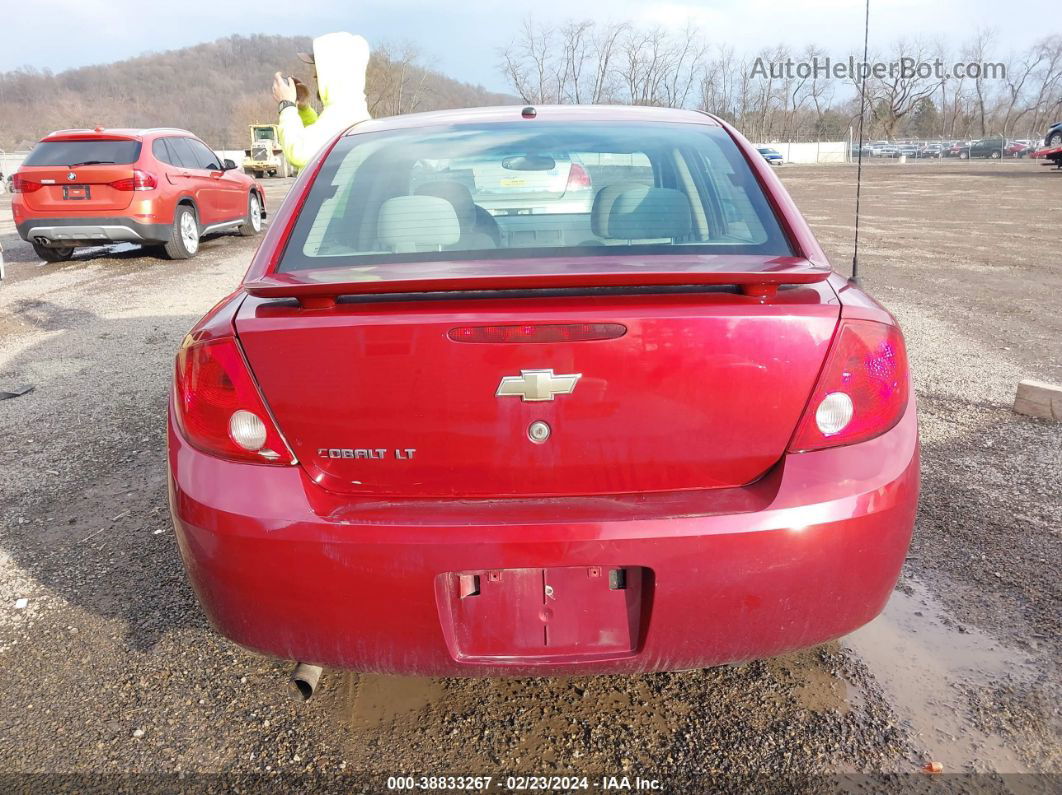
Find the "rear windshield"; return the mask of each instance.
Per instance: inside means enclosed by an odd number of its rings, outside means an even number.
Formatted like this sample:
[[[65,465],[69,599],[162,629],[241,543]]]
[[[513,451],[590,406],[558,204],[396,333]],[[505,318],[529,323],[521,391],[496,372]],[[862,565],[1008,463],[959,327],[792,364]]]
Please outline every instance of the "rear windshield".
[[[701,124],[557,123],[526,122],[353,134],[340,140],[326,160],[309,193],[278,269],[284,271],[405,262],[637,253],[684,253],[788,255],[793,253],[751,169],[729,135],[720,128]]]
[[[129,164],[138,160],[141,148],[140,142],[129,140],[81,140],[77,141],[49,141],[38,143],[25,160],[24,166],[63,166],[72,167],[77,165],[98,163],[103,164]]]

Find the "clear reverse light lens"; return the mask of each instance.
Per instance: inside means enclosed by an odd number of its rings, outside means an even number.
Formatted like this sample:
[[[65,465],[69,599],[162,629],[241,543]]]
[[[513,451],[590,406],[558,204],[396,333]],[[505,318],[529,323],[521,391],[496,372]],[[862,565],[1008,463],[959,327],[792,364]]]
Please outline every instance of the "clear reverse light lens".
[[[229,434],[234,442],[245,449],[251,451],[257,451],[265,444],[267,436],[267,430],[265,425],[259,417],[253,413],[245,410],[238,410],[232,414],[229,423]]]
[[[852,419],[853,413],[853,402],[847,394],[840,392],[827,394],[818,407],[815,415],[816,423],[820,431],[827,436],[835,434],[844,429]]]

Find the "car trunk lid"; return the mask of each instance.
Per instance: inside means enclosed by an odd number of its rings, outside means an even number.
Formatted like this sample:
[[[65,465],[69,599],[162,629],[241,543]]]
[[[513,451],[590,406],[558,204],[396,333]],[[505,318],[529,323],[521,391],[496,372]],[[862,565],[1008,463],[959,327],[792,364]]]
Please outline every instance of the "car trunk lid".
[[[130,205],[135,192],[116,188],[114,183],[134,178],[134,164],[139,159],[141,141],[127,137],[70,135],[63,137],[51,137],[38,144],[19,170],[20,177],[42,187],[25,192],[24,199],[28,208],[42,212],[76,213],[83,210],[96,211],[123,210]]]
[[[484,300],[479,293],[356,296],[310,311],[290,301],[252,297],[243,303],[236,322],[237,333],[267,402],[308,476],[327,489],[343,493],[397,497],[459,497],[591,495],[743,486],[761,476],[781,458],[812,390],[837,323],[839,307],[831,287],[820,281],[782,289],[772,296],[747,295],[735,286],[560,288],[494,293]],[[543,325],[592,330],[597,323],[623,327],[622,336],[594,339],[548,335],[549,342],[522,342],[500,333],[467,334],[463,329],[519,326],[524,334]],[[535,438],[534,423],[546,425],[546,439]],[[493,337],[507,341],[461,341]]]
[[[129,180],[133,178],[133,169],[131,165],[107,165],[64,167],[25,167],[19,171],[22,178],[40,184],[41,188],[23,194],[28,208],[42,212],[60,212],[68,214],[75,214],[83,210],[98,211],[123,210],[129,206],[134,195],[133,190],[120,190],[113,185],[120,180]]]

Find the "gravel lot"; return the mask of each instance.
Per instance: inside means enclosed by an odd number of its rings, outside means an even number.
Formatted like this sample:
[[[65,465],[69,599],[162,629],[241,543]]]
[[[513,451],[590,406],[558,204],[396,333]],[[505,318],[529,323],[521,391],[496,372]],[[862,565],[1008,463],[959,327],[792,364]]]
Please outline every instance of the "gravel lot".
[[[44,266],[14,234],[7,196],[0,196],[0,236],[8,262],[8,278],[0,284],[0,391],[28,383],[35,391],[0,404],[0,779],[12,786],[146,789],[178,783],[187,790],[258,787],[385,790],[387,776],[395,773],[636,775],[664,780],[669,791],[691,791],[693,781],[735,785],[734,774],[765,791],[823,787],[832,775],[874,774],[871,786],[904,790],[921,781],[921,765],[940,760],[946,773],[980,772],[953,787],[1062,789],[1061,629],[1062,425],[1016,416],[1009,408],[1018,379],[1029,377],[1062,383],[1062,288],[1057,207],[1062,175],[1028,162],[1009,163],[875,164],[864,169],[862,270],[866,286],[898,316],[907,336],[921,410],[924,466],[922,501],[916,534],[903,578],[884,616],[848,638],[791,656],[715,670],[649,676],[485,681],[386,678],[326,672],[319,696],[306,705],[292,703],[283,687],[290,665],[246,652],[215,635],[201,616],[180,564],[165,501],[164,410],[173,354],[184,332],[238,281],[256,243],[234,237],[216,237],[189,263],[160,260],[133,247],[86,250],[69,263]],[[850,263],[854,166],[782,166],[780,173],[840,271]],[[289,183],[269,182],[269,203],[275,208]],[[69,779],[9,775],[67,773]],[[999,774],[1052,773],[1055,778]]]

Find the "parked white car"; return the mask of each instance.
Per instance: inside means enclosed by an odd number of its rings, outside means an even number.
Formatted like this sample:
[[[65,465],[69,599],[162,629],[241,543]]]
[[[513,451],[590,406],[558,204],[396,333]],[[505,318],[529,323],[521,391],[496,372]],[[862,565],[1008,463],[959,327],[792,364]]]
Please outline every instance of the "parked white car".
[[[897,157],[899,154],[899,147],[886,141],[872,142],[869,146],[869,151],[872,156],[879,157]]]

